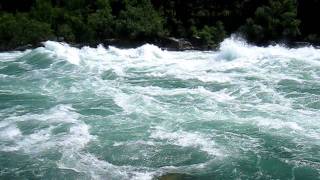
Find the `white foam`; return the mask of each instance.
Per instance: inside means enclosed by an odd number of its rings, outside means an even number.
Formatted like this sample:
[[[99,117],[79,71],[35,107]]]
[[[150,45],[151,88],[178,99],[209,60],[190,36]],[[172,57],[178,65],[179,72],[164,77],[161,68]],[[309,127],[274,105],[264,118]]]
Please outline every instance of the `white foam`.
[[[61,168],[74,170],[78,172],[85,172],[88,178],[98,179],[102,179],[105,177],[112,177],[118,174],[116,177],[122,179],[127,176],[126,174],[122,175],[122,171],[112,165],[100,160],[88,153],[82,153],[82,149],[84,149],[91,140],[95,139],[95,137],[91,135],[89,131],[90,127],[86,124],[79,120],[80,115],[76,113],[71,105],[58,105],[47,111],[42,114],[31,114],[15,117],[11,117],[2,122],[0,128],[0,139],[2,142],[4,138],[11,140],[11,145],[1,145],[1,151],[22,151],[27,154],[36,155],[49,151],[58,151],[63,155],[57,165]],[[50,126],[31,133],[24,136],[14,124],[20,121],[37,121],[45,123]],[[66,132],[54,134],[52,130],[62,124],[70,124],[70,128]]]
[[[37,154],[47,150],[56,146],[56,145],[53,141],[52,143],[51,134],[51,128],[46,128],[29,135],[23,136],[20,140],[16,141],[16,144],[14,149],[23,151],[26,153],[33,154]]]
[[[234,99],[234,97],[233,97],[228,93],[224,92],[223,90],[221,91],[216,92],[212,92],[208,90],[201,86],[197,88],[196,91],[198,93],[201,95],[207,96],[216,100],[217,101],[221,102],[225,102],[230,101]]]
[[[158,128],[158,129],[152,132],[150,137],[155,139],[166,140],[170,143],[180,146],[185,147],[190,147],[199,148],[200,150],[205,152],[211,155],[220,157],[223,156],[220,149],[218,148],[213,139],[205,135],[201,134],[197,132],[191,132],[181,131],[181,130],[173,132],[169,132],[161,128]]]
[[[4,128],[0,128],[0,139],[5,140],[13,140],[17,138],[21,137],[21,132],[15,125],[11,125],[9,126]]]
[[[143,180],[149,180],[153,179],[155,172],[151,171],[146,168],[140,168],[132,166],[117,166],[105,161],[99,159],[95,156],[89,153],[68,152],[64,154],[57,164],[60,169],[70,169],[77,172],[81,172],[85,174],[88,178],[100,180],[101,179],[122,179],[127,180],[131,179],[138,180],[142,179]]]
[[[79,116],[80,115],[72,110],[74,110],[71,105],[58,105],[48,110],[46,113],[42,114],[28,114],[20,116],[12,116],[7,118],[4,122],[9,122],[28,121],[36,120],[39,121],[43,121],[49,123],[57,123],[64,122],[71,123],[76,122]]]
[[[145,60],[150,60],[159,59],[163,58],[167,56],[167,52],[162,50],[158,47],[154,45],[150,44],[146,44],[142,46],[135,49],[121,49],[111,46],[109,46],[109,51],[112,53],[125,58],[141,58]]]
[[[46,49],[51,51],[53,52],[55,57],[59,59],[63,59],[68,61],[73,64],[78,65],[80,64],[80,60],[79,49],[72,47],[65,43],[61,43],[52,41],[47,41],[43,43]]]
[[[169,89],[157,87],[149,86],[147,87],[135,87],[134,90],[140,93],[142,93],[149,96],[167,96],[188,95],[197,95],[198,97],[202,97],[211,99],[220,102],[224,102],[231,101],[235,98],[228,93],[223,90],[214,92],[208,90],[202,86],[200,86],[196,88],[188,89],[190,88],[181,88]],[[118,96],[115,98],[119,100],[115,102],[122,103],[117,105],[122,106],[124,106],[125,110],[129,103],[125,99],[119,98],[117,98]]]
[[[153,102],[154,100],[153,98],[148,96],[135,94],[131,95],[129,95],[122,93],[120,93],[115,95],[114,102],[125,111],[125,112],[130,114],[131,113],[135,112],[148,114],[148,111],[145,111],[145,108],[152,107]]]
[[[42,95],[52,97],[55,102],[71,102],[81,106],[87,103],[108,109],[115,104],[124,110],[112,109],[115,114],[105,119],[116,122],[120,121],[125,122],[132,130],[132,125],[146,128],[155,126],[160,128],[148,130],[151,134],[148,139],[133,141],[111,142],[109,146],[155,146],[167,144],[190,148],[206,153],[210,159],[224,156],[225,151],[240,153],[244,151],[259,152],[263,139],[249,137],[243,134],[229,134],[225,132],[218,134],[212,132],[202,132],[203,129],[191,129],[188,124],[203,123],[199,128],[204,124],[220,120],[226,121],[225,125],[239,127],[237,123],[250,128],[259,128],[266,133],[275,133],[279,135],[288,136],[300,143],[309,140],[312,145],[319,143],[320,135],[318,118],[320,114],[317,109],[307,108],[303,100],[312,97],[307,93],[301,93],[302,98],[293,98],[287,97],[288,93],[278,88],[281,80],[288,79],[296,81],[304,88],[304,83],[317,82],[320,78],[318,66],[320,61],[320,51],[312,47],[292,49],[280,46],[258,47],[250,45],[241,40],[229,38],[222,43],[218,51],[166,52],[153,45],[148,44],[134,49],[121,49],[113,47],[105,48],[101,45],[96,48],[84,47],[80,49],[71,47],[66,44],[54,42],[45,42],[45,48],[39,48],[30,53],[45,53],[59,63],[54,63],[46,70],[32,70],[28,76],[23,77],[26,82],[32,82],[31,86],[40,88],[35,90],[29,87],[11,87],[16,91],[30,93],[38,92]],[[99,139],[90,134],[90,126],[81,120],[88,117],[80,114],[70,105],[61,104],[41,113],[36,114],[32,113],[22,115],[10,114],[16,110],[0,110],[1,116],[6,117],[0,121],[0,143],[1,151],[22,151],[26,154],[36,155],[49,151],[59,151],[62,156],[58,163],[58,167],[85,173],[87,179],[151,179],[155,173],[178,169],[182,171],[186,169],[190,170],[204,167],[206,163],[180,167],[168,166],[156,170],[148,167],[116,166],[88,152],[87,148],[92,141],[98,143]],[[44,125],[25,135],[19,125],[21,121]],[[176,82],[188,86],[183,88],[169,87],[165,88],[154,79]],[[0,60],[9,61],[15,61],[25,54],[0,54]],[[77,65],[70,68],[60,68],[61,60]],[[171,131],[171,128],[189,127],[189,130]],[[104,73],[115,77],[103,79]],[[145,115],[149,115],[158,118],[143,119]],[[225,138],[226,143],[216,144]],[[138,114],[141,118],[131,118]],[[62,132],[56,130],[62,126]],[[308,76],[308,80],[304,80],[304,76]],[[142,156],[137,156],[132,158],[138,159]],[[177,97],[178,101],[171,103]],[[7,76],[0,76],[6,80]],[[105,100],[112,101],[105,104]],[[305,143],[307,148],[312,147]],[[313,98],[319,97],[315,94]]]
[[[311,63],[314,65],[320,65],[320,49],[316,49],[310,45],[310,47],[294,48],[290,49],[283,46],[277,45],[265,47],[260,47],[254,46],[247,44],[244,40],[235,38],[234,36],[230,38],[226,39],[221,43],[220,48],[218,54],[218,59],[233,60],[244,58],[252,60],[265,58],[270,60],[275,59],[279,61],[279,59],[284,60],[288,59],[291,60],[301,60],[305,62]]]
[[[0,121],[0,128],[3,128],[10,125],[11,123],[8,121],[2,120],[4,121]]]
[[[150,180],[154,179],[154,174],[156,173],[152,172],[133,172],[133,174],[134,174],[132,178],[129,179],[136,180]]]
[[[82,172],[86,174],[90,179],[103,179],[107,177],[111,179],[129,179],[128,176],[127,172],[125,171],[121,168],[113,165],[105,161],[100,160],[91,154],[88,153],[84,154],[71,151],[69,152],[64,153],[62,157],[57,164],[60,169],[71,169],[77,172]]]
[[[90,128],[88,125],[84,124],[76,124],[72,126],[71,126],[68,134],[62,138],[58,140],[57,144],[58,143],[61,147],[76,149],[79,149],[77,150],[84,148],[93,138],[94,140],[94,136],[90,135],[89,128]]]
[[[262,127],[267,128],[265,127],[272,129],[279,129],[288,128],[295,131],[301,131],[305,129],[303,128],[295,122],[287,122],[277,119],[260,119],[257,121],[257,125]]]
[[[17,150],[19,149],[29,153],[38,153],[44,151],[48,149],[57,147],[71,149],[75,149],[79,150],[85,147],[94,137],[90,135],[89,130],[89,126],[78,120],[79,116],[70,105],[58,105],[49,110],[43,114],[29,114],[21,116],[16,116],[10,117],[1,122],[1,127],[8,126],[7,130],[1,132],[0,138],[11,137],[10,139],[15,143],[6,149]],[[20,121],[28,121],[32,122],[37,121],[42,122],[50,126],[36,131],[31,134],[26,135],[22,135],[20,131],[15,126],[15,124]],[[55,135],[51,131],[61,123],[72,124],[67,134],[59,134]]]
[[[27,54],[31,52],[31,50],[27,50],[23,52],[18,51],[10,52],[0,52],[0,61],[2,62],[6,62],[15,61],[21,57],[22,57]]]
[[[270,46],[265,48],[261,47],[252,46],[241,40],[234,38],[229,38],[222,42],[219,51],[200,52],[196,51],[190,52],[169,52],[161,50],[158,46],[147,44],[134,49],[121,49],[110,46],[107,50],[101,45],[95,48],[84,47],[80,49],[74,48],[66,44],[49,41],[44,43],[47,50],[50,50],[58,58],[67,60],[71,63],[79,65],[81,61],[83,67],[93,73],[102,73],[107,70],[111,70],[119,76],[132,76],[132,74],[128,74],[128,70],[133,68],[138,72],[147,72],[146,76],[157,77],[173,77],[184,80],[197,79],[203,82],[217,82],[222,83],[236,81],[232,74],[224,73],[224,71],[243,68],[252,71],[260,73],[256,75],[263,77],[260,74],[266,70],[265,66],[275,66],[270,62],[281,63],[286,63],[292,60],[296,60],[315,64],[319,63],[320,51],[311,47],[295,49],[290,49],[279,46]],[[272,73],[266,75],[275,78],[279,77],[279,73],[277,74]]]
[[[253,46],[249,46],[244,40],[237,40],[233,38],[231,38],[223,41],[220,45],[219,51],[220,51],[217,57],[219,59],[223,59],[229,61],[235,60],[235,59],[243,57],[247,57],[252,56],[252,52],[254,51],[250,50],[255,48]]]
[[[122,146],[126,145],[124,146],[140,145],[144,145],[155,146],[156,144],[156,143],[152,141],[148,141],[139,140],[137,141],[120,142],[116,142],[112,145],[116,147],[117,146]]]

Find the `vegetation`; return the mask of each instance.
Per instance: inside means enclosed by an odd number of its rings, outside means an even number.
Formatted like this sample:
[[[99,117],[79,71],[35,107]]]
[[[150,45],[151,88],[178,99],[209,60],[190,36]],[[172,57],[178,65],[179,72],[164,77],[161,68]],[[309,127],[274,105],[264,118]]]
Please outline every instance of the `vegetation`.
[[[192,39],[199,39],[205,47],[213,48],[227,36],[236,32],[241,34],[250,41],[259,44],[263,44],[273,41],[307,41],[315,43],[320,42],[320,27],[315,27],[310,19],[314,17],[319,17],[320,1],[316,0],[244,0],[141,0],[22,0],[0,0],[0,49],[11,48],[27,44],[33,44],[47,39],[62,40],[73,43],[98,43],[110,38],[127,39],[134,41],[147,41],[169,37]]]
[[[248,36],[246,37],[250,40],[260,42],[264,42],[268,40],[277,40],[285,38],[297,38],[300,34],[299,26],[301,21],[297,19],[297,8],[296,2],[291,0],[273,1],[270,0],[268,4],[257,8],[253,17],[246,20],[246,24],[242,28],[242,32]]]

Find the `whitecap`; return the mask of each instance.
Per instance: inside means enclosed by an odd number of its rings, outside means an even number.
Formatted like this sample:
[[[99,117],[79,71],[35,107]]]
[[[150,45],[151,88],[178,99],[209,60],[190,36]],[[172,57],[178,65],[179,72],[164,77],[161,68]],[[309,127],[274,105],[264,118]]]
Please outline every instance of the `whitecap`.
[[[21,137],[22,134],[19,128],[18,128],[14,125],[9,125],[11,126],[4,127],[4,128],[0,126],[0,139],[5,141],[8,140],[13,140],[17,138]]]
[[[153,131],[152,130],[150,138],[162,140],[167,140],[168,142],[178,146],[187,147],[199,148],[200,150],[205,152],[213,156],[222,157],[224,156],[220,149],[218,147],[214,140],[212,138],[197,132],[191,132],[181,131],[181,130],[173,132],[169,132],[160,127]]]
[[[59,59],[67,60],[69,62],[76,65],[79,65],[81,60],[80,57],[79,52],[80,50],[76,48],[72,47],[65,43],[61,43],[52,41],[47,41],[43,43],[46,49],[51,51],[53,52],[53,56]]]

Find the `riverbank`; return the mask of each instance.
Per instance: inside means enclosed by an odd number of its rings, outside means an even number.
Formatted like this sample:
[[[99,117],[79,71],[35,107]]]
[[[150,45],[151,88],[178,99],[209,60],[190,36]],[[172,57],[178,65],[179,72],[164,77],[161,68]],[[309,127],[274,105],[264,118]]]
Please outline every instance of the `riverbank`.
[[[62,40],[54,39],[54,41],[62,42],[67,43],[74,47],[80,48],[86,46],[92,47],[96,47],[101,44],[106,47],[111,46],[115,46],[115,47],[128,49],[129,48],[136,48],[141,46],[145,44],[151,44],[155,45],[164,50],[171,51],[181,51],[194,50],[203,51],[216,50],[219,46],[211,47],[204,43],[199,39],[193,38],[195,39],[189,39],[169,37],[167,38],[161,38],[150,40],[140,40],[118,39],[107,39],[102,41],[90,43],[80,43],[66,42]],[[279,44],[291,48],[296,48],[312,46],[316,48],[320,48],[320,43],[315,43],[300,41],[291,41],[275,42],[271,41],[263,44],[257,44],[261,47],[266,47],[270,45],[274,45]],[[44,47],[42,42],[32,44],[27,44],[15,47],[0,47],[0,52],[9,51],[23,51],[29,49],[35,49],[33,48]]]
[[[97,45],[101,44],[106,47],[110,46],[114,46],[120,48],[136,48],[141,46],[145,44],[152,44],[157,46],[162,49],[170,51],[176,51],[197,50],[202,51],[215,50],[220,46],[218,45],[211,47],[199,39],[195,38],[191,39],[180,38],[170,37],[165,38],[145,39],[138,40],[122,39],[107,39],[100,41],[88,43],[79,43],[67,42],[63,41],[63,38],[50,39],[54,41],[67,43],[74,47],[80,48],[86,46],[92,47],[96,47]],[[303,47],[312,46],[316,48],[320,48],[320,43],[314,43],[302,41],[284,41],[279,42],[269,41],[268,43],[260,44],[254,44],[261,47],[266,47],[270,45],[274,45],[279,44],[291,48],[296,48]],[[44,47],[42,42],[38,42],[33,44],[27,44],[15,47],[0,47],[0,52],[9,51],[23,51],[28,49],[32,49],[40,47]]]
[[[123,47],[136,47],[146,43],[150,43],[169,50],[208,50],[215,49],[226,38],[233,34],[241,34],[251,44],[262,46],[277,44],[284,44],[290,47],[307,46],[311,43],[300,43],[295,41],[305,41],[315,43],[320,43],[320,31],[310,19],[317,16],[320,5],[319,2],[295,0],[281,1],[233,1],[232,3],[223,1],[219,2],[183,1],[160,1],[156,0],[136,1],[85,1],[81,0],[77,3],[70,1],[65,1],[29,0],[22,3],[18,0],[2,1],[0,7],[0,51],[22,50],[39,46],[46,40],[67,42],[68,44],[79,43],[74,46],[82,46],[86,45],[95,46],[99,44]]]
[[[104,45],[105,47],[112,46],[123,48],[134,48],[142,46],[144,44],[153,44],[163,49],[171,51],[197,50],[213,50],[214,48],[207,45],[199,39],[195,38],[191,39],[178,38],[172,37],[168,37],[164,38],[142,39],[138,40],[122,39],[107,39],[99,41],[88,43],[77,43],[65,41],[63,38],[48,39],[59,42],[64,42],[70,44],[71,46],[80,48],[86,46],[95,47],[100,44]],[[8,46],[6,47],[0,46],[0,51],[22,51],[27,49],[31,49],[43,46],[42,42],[38,42],[31,44],[26,44],[19,46],[14,47]]]

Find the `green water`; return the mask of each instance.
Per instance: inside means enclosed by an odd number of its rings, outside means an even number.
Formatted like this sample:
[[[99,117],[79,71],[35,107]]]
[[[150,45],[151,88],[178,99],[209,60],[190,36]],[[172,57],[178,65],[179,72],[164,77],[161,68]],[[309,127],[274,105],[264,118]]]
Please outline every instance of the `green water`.
[[[221,45],[220,50],[208,52],[193,51],[187,52],[168,52],[151,45],[145,45],[139,48],[122,50],[113,47],[107,48],[102,47],[78,49],[54,42],[46,42],[44,47],[22,52],[0,52],[0,179],[171,179],[286,179],[307,180],[320,179],[320,50],[310,47],[291,49],[278,46],[263,48],[256,47],[228,38]]]

